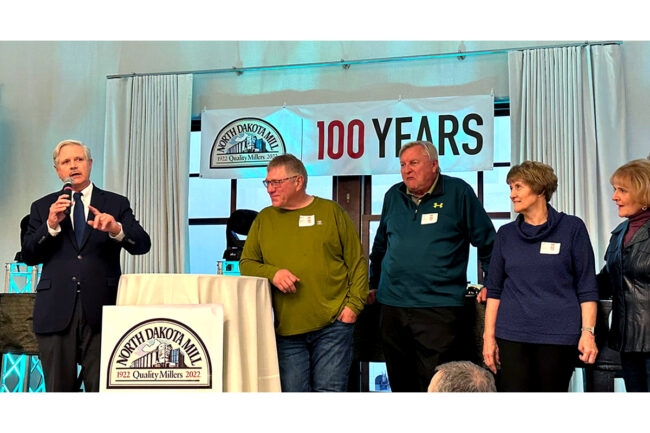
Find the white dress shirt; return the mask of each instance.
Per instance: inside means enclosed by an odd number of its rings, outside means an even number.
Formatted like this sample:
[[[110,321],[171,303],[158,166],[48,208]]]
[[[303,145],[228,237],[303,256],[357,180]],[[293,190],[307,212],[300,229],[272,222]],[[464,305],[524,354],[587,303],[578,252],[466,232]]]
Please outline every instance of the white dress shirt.
[[[89,206],[91,202],[93,189],[94,186],[92,181],[88,186],[81,191],[82,195],[81,200],[84,207],[84,215],[86,220],[88,220],[88,216],[90,211]],[[121,241],[125,236],[123,231],[119,222],[117,222],[120,226],[121,230],[118,234],[114,236],[109,233],[109,237],[117,241]],[[57,224],[56,228],[51,228],[48,223],[48,230],[51,236],[57,236],[61,231],[61,227]],[[76,204],[74,199],[75,198],[71,197],[72,203],[70,210],[70,215],[74,215],[74,209]],[[74,219],[70,217],[71,224],[74,230]]]

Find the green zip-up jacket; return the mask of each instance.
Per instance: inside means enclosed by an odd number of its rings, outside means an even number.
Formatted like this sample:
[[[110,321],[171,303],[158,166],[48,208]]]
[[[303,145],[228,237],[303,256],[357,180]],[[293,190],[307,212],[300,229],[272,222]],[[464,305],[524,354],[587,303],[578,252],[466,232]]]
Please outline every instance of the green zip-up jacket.
[[[368,272],[367,261],[363,255],[358,235],[348,214],[336,202],[315,197],[312,203],[302,209],[288,210],[268,206],[258,214],[249,231],[241,257],[240,268],[242,274],[267,278],[271,283],[276,272],[281,269],[287,269],[301,280],[295,284],[297,292],[286,294],[273,287],[272,294],[277,334],[284,336],[296,335],[321,329],[334,322],[346,306],[358,315],[363,309],[368,293]]]
[[[370,289],[377,289],[377,299],[380,303],[396,307],[448,307],[464,305],[464,296],[467,284],[467,267],[470,243],[476,247],[483,271],[487,273],[492,248],[495,237],[495,228],[470,185],[461,179],[439,174],[438,182],[431,194],[426,194],[417,206],[406,193],[406,187],[403,181],[391,187],[385,195],[380,222],[370,256]]]

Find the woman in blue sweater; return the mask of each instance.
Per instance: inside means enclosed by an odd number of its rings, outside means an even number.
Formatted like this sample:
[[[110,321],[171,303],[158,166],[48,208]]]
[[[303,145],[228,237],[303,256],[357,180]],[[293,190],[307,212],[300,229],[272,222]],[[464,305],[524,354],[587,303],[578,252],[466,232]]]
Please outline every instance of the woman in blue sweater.
[[[566,392],[578,358],[586,363],[593,363],[598,352],[593,333],[595,324],[598,296],[593,251],[584,222],[577,217],[558,212],[548,204],[557,187],[557,178],[550,166],[539,162],[526,161],[511,168],[507,177],[515,212],[519,213],[516,220],[500,228],[496,237],[488,274],[483,356],[486,366],[495,373],[501,367],[497,379],[500,391],[537,391]]]

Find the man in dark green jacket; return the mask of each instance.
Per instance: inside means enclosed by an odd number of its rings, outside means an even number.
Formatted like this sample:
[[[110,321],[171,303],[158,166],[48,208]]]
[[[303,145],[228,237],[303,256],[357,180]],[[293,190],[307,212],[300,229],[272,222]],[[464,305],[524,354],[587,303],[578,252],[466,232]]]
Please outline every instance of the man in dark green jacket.
[[[381,333],[390,386],[393,391],[426,391],[437,365],[456,359],[458,351],[458,338],[467,282],[466,274],[470,243],[476,247],[483,271],[487,272],[495,231],[492,223],[471,187],[463,180],[440,174],[437,151],[431,142],[416,141],[404,145],[400,152],[401,173],[403,181],[390,188],[384,199],[381,218],[370,257],[370,288],[369,303],[376,299],[381,305]]]

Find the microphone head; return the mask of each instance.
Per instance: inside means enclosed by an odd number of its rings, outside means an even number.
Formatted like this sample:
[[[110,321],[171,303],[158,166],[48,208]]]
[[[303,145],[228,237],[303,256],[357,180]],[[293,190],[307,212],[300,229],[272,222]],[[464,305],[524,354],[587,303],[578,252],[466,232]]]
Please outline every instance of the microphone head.
[[[62,189],[62,193],[66,195],[68,199],[71,199],[73,191],[72,187],[73,183],[74,183],[72,178],[71,177],[67,177],[63,179],[64,184]],[[64,213],[66,216],[70,215],[70,211],[71,207],[72,206],[65,208]]]

